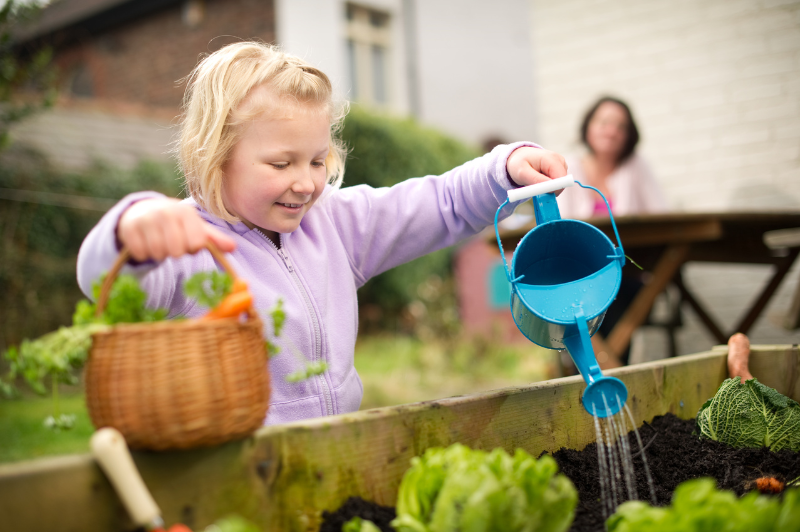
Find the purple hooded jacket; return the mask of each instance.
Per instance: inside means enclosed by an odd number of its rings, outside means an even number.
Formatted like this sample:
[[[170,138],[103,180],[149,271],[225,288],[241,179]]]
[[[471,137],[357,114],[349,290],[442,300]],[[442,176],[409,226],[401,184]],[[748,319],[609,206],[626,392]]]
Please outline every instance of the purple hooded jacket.
[[[203,218],[236,241],[236,249],[228,257],[234,271],[248,282],[258,311],[267,324],[266,313],[282,298],[287,319],[281,336],[276,341],[282,351],[268,362],[272,381],[272,394],[266,424],[272,424],[355,411],[360,405],[364,389],[353,363],[358,321],[356,290],[372,277],[408,261],[463,240],[493,223],[495,211],[506,198],[506,190],[516,187],[507,176],[506,161],[513,150],[528,143],[498,146],[490,153],[439,176],[410,179],[389,188],[374,189],[363,185],[328,191],[305,216],[296,232],[281,234],[280,250],[257,229],[248,229],[243,223],[230,224],[196,207]],[[208,250],[196,254],[137,266],[126,265],[122,272],[137,275],[148,295],[148,306],[169,308],[170,316],[198,317],[207,311],[182,295],[182,283],[194,273],[218,268]],[[115,233],[120,216],[133,202],[160,195],[154,192],[140,192],[125,197],[107,213],[85,238],[78,256],[78,282],[83,292],[91,298],[91,282],[110,268],[118,254]],[[310,361],[326,361],[328,370],[323,374],[298,383],[286,383],[285,376],[301,368],[301,361],[290,351],[295,351]],[[508,206],[503,214],[510,215],[513,206]]]

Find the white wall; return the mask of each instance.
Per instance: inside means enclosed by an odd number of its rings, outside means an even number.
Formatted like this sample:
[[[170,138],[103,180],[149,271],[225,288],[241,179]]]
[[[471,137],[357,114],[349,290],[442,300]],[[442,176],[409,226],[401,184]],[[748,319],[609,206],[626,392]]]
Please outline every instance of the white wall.
[[[319,68],[329,76],[339,96],[348,99],[352,95],[346,49],[346,37],[345,0],[276,0],[276,37],[279,44],[287,51],[303,58]],[[391,108],[394,113],[404,115],[409,112],[409,102],[406,69],[406,47],[403,23],[403,0],[368,0],[356,2],[360,5],[389,13],[393,43],[389,58],[390,68],[389,76]]]
[[[494,134],[507,140],[537,140],[536,108],[529,17],[530,7],[527,0],[416,0],[421,96],[421,119],[425,122],[438,126],[460,137],[477,143]]]
[[[442,129],[464,140],[478,144],[492,135],[508,139],[536,139],[536,119],[528,0],[498,0],[488,3],[483,0],[360,0],[357,4],[388,12],[391,16],[393,46],[391,54],[391,112],[404,116],[412,112],[408,70],[409,64],[405,7],[412,5],[416,54],[413,58],[418,75],[419,118],[422,122]],[[276,0],[276,26],[278,42],[286,49],[305,58],[323,70],[332,78],[339,93],[347,96],[350,92],[345,43],[345,0]]]
[[[589,0],[531,0],[541,137],[541,142],[554,149],[568,151],[575,149],[579,122],[587,106],[601,94],[612,93],[630,102],[642,133],[641,151],[649,158],[674,208],[686,210],[800,209],[800,0]]]

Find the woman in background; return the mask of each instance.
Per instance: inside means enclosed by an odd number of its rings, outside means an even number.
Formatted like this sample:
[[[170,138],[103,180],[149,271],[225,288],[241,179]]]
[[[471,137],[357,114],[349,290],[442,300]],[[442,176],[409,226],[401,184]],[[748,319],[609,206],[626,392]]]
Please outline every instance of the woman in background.
[[[595,187],[605,195],[614,216],[665,212],[667,208],[665,198],[648,165],[635,151],[639,138],[638,130],[629,107],[621,100],[611,97],[602,97],[585,114],[580,130],[582,143],[586,146],[586,153],[581,156],[567,157],[568,171],[581,183]],[[607,207],[600,196],[594,191],[577,187],[569,187],[557,199],[561,215],[565,218],[583,219],[608,215]],[[607,337],[644,284],[639,271],[632,268],[625,268],[619,292],[616,299],[607,310],[599,331],[603,338]],[[627,365],[630,352],[630,347],[620,354],[620,363]]]
[[[584,155],[567,157],[569,172],[578,180],[599,189],[606,196],[614,216],[663,212],[667,210],[664,196],[648,165],[635,151],[639,138],[639,133],[629,108],[623,101],[612,97],[603,97],[596,102],[585,115],[581,127],[581,140],[587,149]],[[569,187],[557,198],[562,217],[582,219],[598,216],[608,216],[605,204],[596,192],[578,187]]]

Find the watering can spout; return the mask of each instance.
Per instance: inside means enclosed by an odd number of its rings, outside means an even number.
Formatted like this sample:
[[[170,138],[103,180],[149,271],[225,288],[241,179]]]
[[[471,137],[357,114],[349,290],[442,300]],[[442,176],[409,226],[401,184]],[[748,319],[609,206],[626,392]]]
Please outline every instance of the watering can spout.
[[[594,355],[586,319],[581,308],[575,308],[575,326],[569,335],[564,337],[563,341],[580,374],[588,385],[583,395],[582,402],[588,412],[599,417],[605,417],[613,415],[621,410],[627,399],[627,389],[622,381],[614,377],[604,376]]]

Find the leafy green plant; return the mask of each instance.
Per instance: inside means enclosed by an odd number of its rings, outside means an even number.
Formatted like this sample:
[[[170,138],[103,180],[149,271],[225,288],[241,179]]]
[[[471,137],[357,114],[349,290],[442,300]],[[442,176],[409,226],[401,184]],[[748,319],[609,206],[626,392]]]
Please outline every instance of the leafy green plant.
[[[674,492],[671,506],[666,508],[653,507],[642,501],[628,501],[619,506],[616,512],[606,522],[608,532],[704,532],[708,531],[725,532],[749,532],[753,531],[796,532],[800,529],[800,489],[790,489],[785,492],[782,499],[764,496],[752,492],[739,499],[733,492],[717,490],[714,479],[703,478],[687,481],[679,485]]]
[[[372,522],[368,520],[363,519],[359,517],[354,517],[342,526],[342,532],[380,532],[380,529]]]
[[[184,292],[186,296],[195,299],[199,305],[209,308],[216,307],[222,300],[226,296],[231,292],[233,284],[231,276],[226,273],[214,270],[210,272],[201,272],[194,275],[184,283]]]
[[[77,378],[74,373],[85,364],[92,342],[92,335],[106,329],[113,324],[157,321],[166,318],[166,309],[149,309],[145,307],[146,297],[135,277],[121,274],[114,282],[104,311],[97,316],[97,305],[86,300],[80,301],[76,306],[72,327],[62,327],[35,340],[23,340],[19,346],[12,346],[2,355],[9,365],[9,370],[4,382],[0,381],[2,395],[13,396],[17,394],[13,384],[17,376],[22,376],[33,391],[42,395],[46,393],[45,380],[50,378],[53,401],[53,413],[45,419],[44,426],[56,430],[65,430],[73,427],[75,418],[71,415],[60,413],[59,384],[77,384]],[[93,296],[98,299],[103,278],[93,283]]]
[[[412,458],[412,466],[404,475],[398,492],[397,517],[391,524],[399,532],[446,532],[467,531],[474,532],[500,530],[511,532],[558,532],[567,530],[573,519],[578,497],[577,492],[568,478],[560,474],[555,460],[546,454],[537,460],[521,449],[517,449],[513,456],[498,448],[488,453],[458,444],[445,448],[430,448],[420,457]]]
[[[205,532],[261,532],[261,529],[253,523],[238,515],[231,515],[218,520],[213,524],[206,527]]]
[[[735,447],[767,447],[773,451],[784,449],[800,452],[800,404],[754,379],[741,383],[739,377],[724,380],[714,396],[703,405],[697,415],[697,427],[701,436],[725,443]]]

